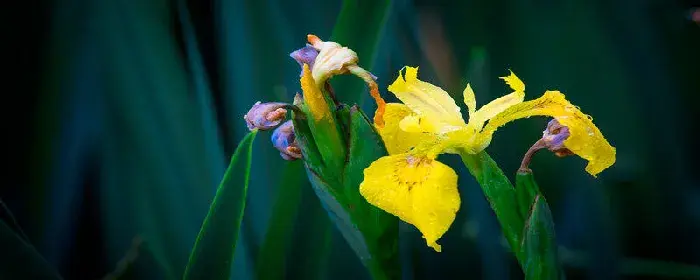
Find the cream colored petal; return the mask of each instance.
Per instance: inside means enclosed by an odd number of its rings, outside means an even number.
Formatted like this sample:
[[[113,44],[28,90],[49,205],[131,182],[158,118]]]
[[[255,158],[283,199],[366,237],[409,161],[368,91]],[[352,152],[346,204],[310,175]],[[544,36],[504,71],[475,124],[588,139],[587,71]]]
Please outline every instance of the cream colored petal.
[[[372,163],[364,172],[364,180],[360,185],[360,193],[369,203],[400,218],[400,219],[417,227],[426,240],[427,245],[439,252],[442,248],[436,242],[449,228],[453,222],[461,204],[457,186],[457,175],[451,168],[435,160],[415,157],[409,154],[399,154],[383,157]]]

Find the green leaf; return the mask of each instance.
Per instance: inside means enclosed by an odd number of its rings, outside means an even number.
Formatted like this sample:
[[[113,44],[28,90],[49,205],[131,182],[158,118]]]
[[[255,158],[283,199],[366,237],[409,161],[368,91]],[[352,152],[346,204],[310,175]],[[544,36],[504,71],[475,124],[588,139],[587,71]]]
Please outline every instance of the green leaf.
[[[2,248],[0,255],[0,279],[62,279],[59,275],[39,253],[35,250],[33,246],[28,243],[22,238],[15,233],[13,229],[8,225],[4,221],[0,220],[0,248]]]
[[[233,258],[245,207],[252,156],[252,146],[257,130],[246,135],[236,149],[217,191],[194,245],[184,274],[183,279],[229,279]]]
[[[559,279],[560,273],[560,268],[557,253],[558,249],[556,241],[553,223],[550,210],[543,196],[538,194],[535,198],[531,213],[526,223],[524,233],[524,237],[521,249],[522,254],[522,266],[527,280],[550,279],[554,280]]]
[[[503,232],[513,252],[519,252],[521,237],[524,222],[518,209],[516,193],[510,182],[503,172],[485,151],[474,155],[461,152],[461,156],[463,161],[471,173],[475,178],[481,187],[485,196],[496,215]]]

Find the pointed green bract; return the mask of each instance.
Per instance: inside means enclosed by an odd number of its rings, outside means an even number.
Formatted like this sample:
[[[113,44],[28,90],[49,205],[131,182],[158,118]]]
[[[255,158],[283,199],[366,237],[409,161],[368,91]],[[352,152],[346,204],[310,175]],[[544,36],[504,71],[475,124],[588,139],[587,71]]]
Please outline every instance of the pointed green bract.
[[[522,266],[525,273],[526,279],[563,279],[563,272],[560,267],[558,256],[558,247],[556,242],[554,225],[550,210],[545,198],[541,194],[532,172],[528,171],[519,171],[516,175],[516,188],[518,195],[518,201],[520,210],[526,213],[521,247],[519,252]]]
[[[229,279],[233,258],[245,207],[252,156],[252,146],[257,130],[255,130],[245,136],[236,149],[230,163],[218,188],[209,210],[195,242],[184,274],[183,279],[201,279],[224,280]]]
[[[529,280],[548,279],[554,280],[559,279],[560,271],[557,251],[558,249],[555,239],[554,228],[550,210],[543,196],[537,195],[532,206],[532,210],[526,222],[521,250],[522,258],[522,266],[525,273],[525,278]]]

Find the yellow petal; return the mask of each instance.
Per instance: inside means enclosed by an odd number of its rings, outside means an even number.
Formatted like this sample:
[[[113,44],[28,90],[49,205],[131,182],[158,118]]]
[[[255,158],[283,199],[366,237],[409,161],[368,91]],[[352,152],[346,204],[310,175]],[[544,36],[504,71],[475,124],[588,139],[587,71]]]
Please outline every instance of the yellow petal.
[[[417,75],[418,68],[410,67],[405,67],[405,77],[399,71],[399,77],[387,88],[393,93],[416,114],[425,118],[426,121],[433,122],[435,127],[447,126],[459,126],[465,124],[460,112],[460,108],[456,105],[454,100],[442,89],[429,83],[418,80]]]
[[[453,222],[460,205],[460,199],[457,187],[457,175],[451,168],[435,160],[426,158],[419,158],[409,154],[398,154],[380,158],[364,170],[364,180],[360,185],[360,193],[371,204],[398,217],[402,220],[417,227],[426,240],[428,246],[439,252],[442,248],[436,242],[449,228]]]
[[[499,77],[502,79],[514,90],[514,92],[496,99],[483,106],[472,115],[470,113],[469,124],[477,130],[480,130],[485,122],[503,111],[513,105],[523,102],[525,94],[524,92],[525,86],[523,82],[510,70],[510,75],[506,77]]]
[[[463,92],[463,96],[465,105],[468,107],[468,110],[470,121],[476,110],[476,105],[475,94],[473,90],[470,85],[468,83]]]
[[[317,86],[309,68],[308,64],[304,64],[300,81],[303,93],[304,101],[308,107],[310,112],[315,120],[319,120],[325,118],[330,118],[330,111],[325,99],[320,90]]]
[[[506,77],[500,77],[500,79],[503,79],[511,88],[514,91],[519,92],[517,91],[524,92],[525,90],[525,84],[511,71],[510,70],[510,75]]]
[[[497,128],[511,121],[532,116],[549,116],[553,117],[563,125],[568,127],[571,135],[564,141],[564,145],[575,154],[587,160],[588,164],[586,168],[587,172],[594,176],[610,166],[615,162],[616,154],[615,148],[611,146],[600,131],[594,124],[588,115],[584,114],[575,106],[565,99],[564,95],[558,91],[547,91],[543,96],[537,99],[521,103],[513,106],[491,119],[485,127],[481,136],[481,141],[488,141]]]
[[[385,125],[382,127],[376,126],[377,129],[384,142],[389,154],[395,154],[407,152],[420,143],[430,141],[433,137],[428,134],[417,132],[408,132],[400,128],[400,124],[403,119],[409,116],[411,116],[412,112],[406,105],[398,103],[387,103],[384,118]]]
[[[470,115],[469,121],[469,125],[471,125],[478,130],[480,129],[487,120],[497,115],[513,105],[523,102],[525,94],[521,91],[516,91],[506,95],[493,100],[487,104],[483,106],[472,115]]]

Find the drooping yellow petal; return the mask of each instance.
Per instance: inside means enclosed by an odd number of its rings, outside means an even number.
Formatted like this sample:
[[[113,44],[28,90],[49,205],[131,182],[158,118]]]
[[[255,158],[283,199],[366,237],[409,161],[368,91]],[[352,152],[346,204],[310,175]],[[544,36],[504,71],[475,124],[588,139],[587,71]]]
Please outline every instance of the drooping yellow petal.
[[[384,121],[385,123],[383,127],[375,126],[383,140],[389,154],[395,154],[407,152],[420,143],[430,141],[434,137],[429,134],[423,133],[409,132],[401,129],[400,126],[401,121],[405,118],[412,115],[412,111],[406,105],[398,103],[387,103],[384,115]]]
[[[476,110],[476,103],[475,94],[469,83],[468,83],[463,92],[463,94],[464,102],[468,109],[468,112],[470,121]]]
[[[519,92],[517,91],[524,92],[525,90],[525,85],[513,72],[509,70],[510,71],[510,75],[505,77],[498,77],[501,79],[505,81],[511,88],[514,91]]]
[[[416,114],[425,118],[426,121],[433,122],[435,127],[465,125],[460,112],[460,108],[456,105],[454,100],[449,95],[449,94],[440,88],[429,83],[421,81],[417,77],[418,68],[410,67],[405,67],[405,76],[399,72],[399,77],[387,89],[394,94]]]
[[[587,160],[588,164],[586,168],[587,172],[594,176],[610,166],[615,162],[616,154],[615,148],[611,146],[600,131],[594,124],[589,116],[584,114],[575,106],[568,101],[563,94],[558,91],[547,91],[542,97],[515,105],[507,109],[490,120],[483,130],[480,136],[480,141],[490,141],[491,136],[497,128],[511,121],[532,116],[549,116],[553,117],[561,124],[568,127],[571,135],[564,141],[564,145],[575,154]]]
[[[308,107],[311,114],[315,120],[320,120],[324,118],[330,118],[330,112],[329,108],[321,91],[317,86],[309,68],[308,64],[304,64],[300,81],[303,93],[304,101]]]
[[[416,157],[407,153],[381,157],[364,170],[364,180],[360,185],[360,193],[369,203],[400,218],[400,219],[417,227],[426,240],[428,246],[439,252],[442,248],[436,242],[449,228],[453,222],[461,204],[457,186],[457,175],[450,167],[432,159]]]

